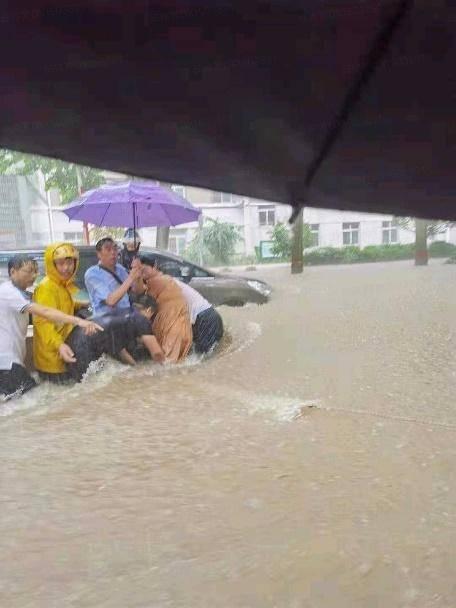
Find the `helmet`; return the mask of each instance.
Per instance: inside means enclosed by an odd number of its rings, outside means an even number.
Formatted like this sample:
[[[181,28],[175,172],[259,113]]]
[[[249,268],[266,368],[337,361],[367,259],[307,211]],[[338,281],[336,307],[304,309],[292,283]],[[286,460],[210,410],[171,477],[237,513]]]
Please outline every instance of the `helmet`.
[[[140,237],[137,232],[133,229],[132,228],[128,228],[125,232],[123,238],[123,243],[132,242],[136,241],[136,243],[140,243],[141,241]]]
[[[72,245],[68,243],[63,243],[56,248],[53,253],[53,260],[59,260],[67,258],[72,258],[78,261],[79,257],[79,253],[76,248]]]

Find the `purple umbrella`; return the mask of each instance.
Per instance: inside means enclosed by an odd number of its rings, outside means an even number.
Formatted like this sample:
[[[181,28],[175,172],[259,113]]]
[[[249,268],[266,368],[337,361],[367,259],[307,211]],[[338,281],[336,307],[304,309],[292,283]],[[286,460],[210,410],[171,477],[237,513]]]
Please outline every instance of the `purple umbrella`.
[[[197,220],[201,211],[192,206],[188,201],[171,190],[151,181],[128,181],[117,184],[107,184],[86,192],[79,198],[62,209],[70,220],[79,220],[101,226],[136,228],[156,226],[173,226]]]

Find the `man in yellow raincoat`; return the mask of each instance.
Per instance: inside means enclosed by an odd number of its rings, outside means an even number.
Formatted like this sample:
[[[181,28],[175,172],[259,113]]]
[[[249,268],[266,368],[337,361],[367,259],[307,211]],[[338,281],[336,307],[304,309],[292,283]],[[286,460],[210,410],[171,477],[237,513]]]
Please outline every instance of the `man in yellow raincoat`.
[[[33,298],[36,303],[54,308],[69,315],[73,315],[84,305],[74,301],[73,296],[77,290],[74,281],[79,262],[79,252],[71,243],[59,242],[48,246],[45,251],[45,266],[46,276],[36,288]],[[75,362],[75,358],[71,348],[64,342],[74,327],[67,322],[59,324],[34,316],[34,335],[33,344],[34,364],[41,378],[59,383],[66,382],[70,379],[65,364]]]

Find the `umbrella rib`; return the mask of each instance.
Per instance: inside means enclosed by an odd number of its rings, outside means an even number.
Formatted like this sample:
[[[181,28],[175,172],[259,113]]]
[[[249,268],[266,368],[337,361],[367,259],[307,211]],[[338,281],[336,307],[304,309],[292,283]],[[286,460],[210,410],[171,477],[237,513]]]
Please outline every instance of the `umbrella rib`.
[[[111,204],[111,201],[108,205],[104,214],[99,225],[102,226],[103,224],[103,222],[110,208]]]
[[[307,169],[304,181],[306,191],[308,190],[321,166],[329,155],[345,124],[353,113],[355,107],[359,102],[365,89],[392,43],[393,36],[413,4],[412,0],[399,0],[393,13],[377,34],[372,42],[363,65],[356,75],[347,92],[343,101],[327,131],[320,147]],[[293,223],[300,211],[305,206],[305,201],[298,198],[297,203],[293,210],[289,223]]]

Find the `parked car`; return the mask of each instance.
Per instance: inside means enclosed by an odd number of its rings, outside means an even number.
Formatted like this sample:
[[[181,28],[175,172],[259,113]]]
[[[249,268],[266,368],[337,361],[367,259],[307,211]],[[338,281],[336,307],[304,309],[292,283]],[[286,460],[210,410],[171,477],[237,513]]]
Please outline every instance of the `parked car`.
[[[262,304],[268,302],[272,289],[268,284],[260,280],[232,274],[225,274],[217,273],[201,267],[171,253],[145,246],[140,249],[141,258],[145,264],[152,264],[156,258],[161,271],[189,284],[215,306],[224,305],[241,306],[247,303]],[[79,267],[75,282],[81,291],[78,299],[87,299],[84,283],[84,273],[92,265],[97,263],[97,258],[94,246],[80,245],[78,248],[80,255]],[[40,248],[24,249],[0,251],[0,282],[8,277],[7,266],[9,258],[18,253],[25,253],[32,256],[38,261],[40,276],[44,276],[44,250]]]

